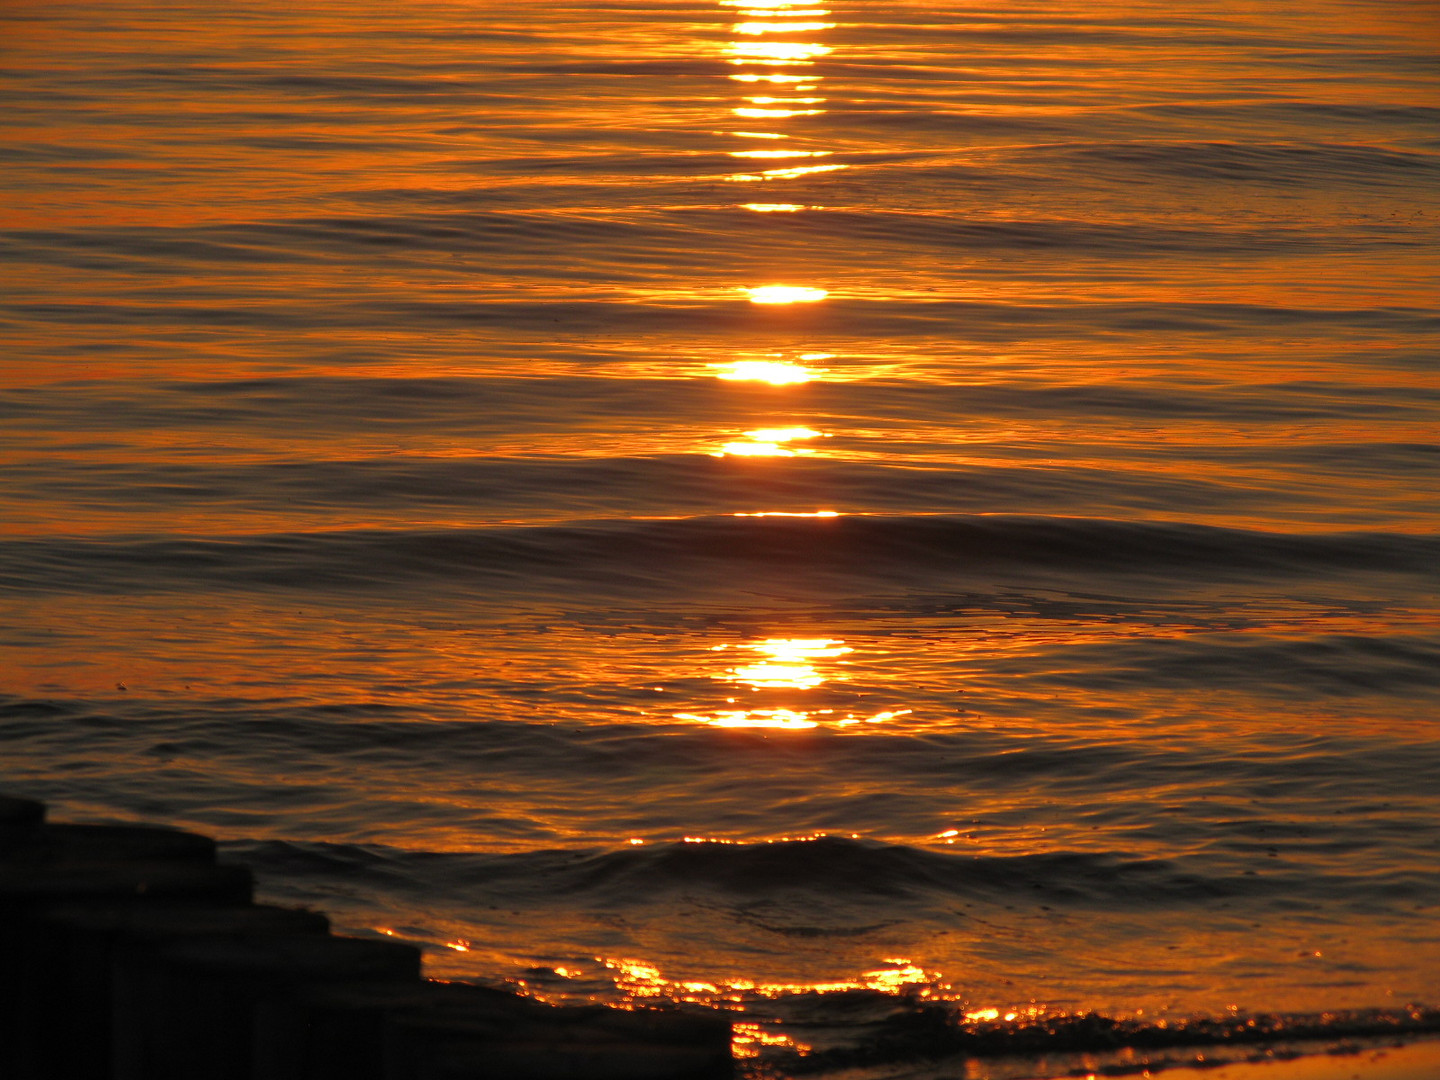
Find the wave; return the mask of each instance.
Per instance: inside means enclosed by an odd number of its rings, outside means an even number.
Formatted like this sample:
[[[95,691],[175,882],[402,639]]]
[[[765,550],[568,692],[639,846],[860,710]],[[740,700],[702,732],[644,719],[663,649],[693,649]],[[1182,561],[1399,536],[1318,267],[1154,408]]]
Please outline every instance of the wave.
[[[437,193],[416,192],[413,214],[306,218],[213,226],[11,230],[0,242],[0,253],[8,260],[156,275],[174,274],[177,265],[202,269],[260,264],[327,266],[336,258],[384,258],[388,266],[432,267],[435,257],[484,258],[487,272],[522,272],[535,279],[599,280],[612,284],[629,279],[706,273],[731,264],[737,272],[762,245],[771,259],[786,259],[821,271],[853,268],[857,247],[928,258],[933,252],[1072,254],[1119,259],[1228,255],[1236,258],[1396,250],[1424,246],[1422,236],[1394,225],[1321,229],[1294,224],[1249,228],[1239,225],[1120,223],[1039,217],[998,220],[934,211],[810,207],[790,214],[760,215],[732,205],[604,212],[429,209]],[[688,153],[488,162],[488,169],[585,174],[721,173],[748,167],[730,156]],[[825,158],[826,163],[871,168],[902,165],[907,184],[954,180],[959,167],[966,183],[998,186],[1014,180],[1002,172],[912,160],[916,155],[840,154]],[[1115,161],[1145,161],[1151,147],[1039,149],[1038,154],[1098,155]],[[266,146],[316,149],[319,145],[269,137]]]
[[[362,303],[329,295],[310,304],[217,293],[204,303],[64,302],[13,302],[0,306],[0,313],[22,323],[126,327],[175,326],[284,330],[464,327],[497,327],[516,335],[543,334],[553,337],[617,332],[752,335],[759,339],[796,333],[905,338],[944,336],[948,342],[988,342],[1047,339],[1086,341],[1098,335],[1152,335],[1158,332],[1241,335],[1283,330],[1288,339],[1333,340],[1345,334],[1383,333],[1392,343],[1395,335],[1432,333],[1440,329],[1440,315],[1429,309],[1398,306],[1342,308],[1280,306],[1223,302],[1099,302],[1031,304],[954,300],[882,300],[833,296],[824,303],[766,312],[743,299],[678,298],[666,301],[640,300],[618,290],[608,297],[577,299],[563,292],[546,299],[403,300],[391,296]]]
[[[1026,149],[1023,156],[1111,166],[1166,176],[1288,185],[1345,183],[1366,186],[1374,186],[1433,179],[1440,174],[1440,156],[1368,145],[1313,142],[1274,143],[1184,142],[1141,142],[1137,141],[1068,145]]]
[[[1329,510],[1325,499],[1307,498],[1288,489],[1285,482],[1235,483],[1135,470],[1056,466],[955,465],[917,461],[906,467],[790,458],[768,464],[762,476],[732,461],[698,453],[647,458],[557,459],[398,458],[323,462],[280,461],[253,465],[193,465],[150,462],[15,464],[9,470],[10,494],[32,508],[43,503],[122,513],[153,522],[155,511],[207,507],[214,513],[262,515],[262,522],[304,527],[303,513],[326,516],[345,509],[413,525],[416,516],[477,524],[525,521],[536,523],[586,516],[670,516],[753,511],[757,505],[829,506],[851,513],[925,512],[941,506],[952,512],[1082,513],[1100,508],[1166,514],[1183,505],[1189,518],[1265,508],[1268,512]],[[234,518],[214,525],[235,528]],[[1426,500],[1428,487],[1411,497]]]
[[[0,390],[0,419],[77,431],[115,428],[116,415],[125,418],[121,429],[226,426],[268,428],[291,423],[349,433],[358,426],[383,422],[390,429],[451,427],[463,433],[574,431],[597,421],[607,427],[640,416],[656,416],[672,427],[701,423],[711,431],[754,423],[754,398],[747,396],[717,403],[711,378],[669,379],[568,375],[548,377],[300,376],[175,382],[95,381]],[[1179,386],[1146,381],[1072,383],[1021,379],[950,385],[878,380],[853,383],[819,382],[791,389],[790,407],[823,423],[829,413],[847,421],[903,419],[927,428],[950,424],[953,416],[1037,417],[1266,422],[1391,419],[1426,422],[1440,402],[1440,391],[1410,381],[1391,384],[1314,380],[1211,385],[1195,380]],[[1334,457],[1366,453],[1366,443],[1331,444]],[[1266,445],[1265,454],[1302,453],[1306,446]],[[1424,452],[1435,444],[1412,444]],[[1216,453],[1248,452],[1230,447]]]
[[[0,245],[5,258],[81,268],[172,274],[177,265],[212,267],[261,263],[324,265],[337,257],[384,257],[389,265],[425,265],[437,255],[483,256],[509,267],[523,266],[531,275],[583,278],[592,273],[612,282],[636,266],[672,275],[679,269],[699,271],[721,259],[744,260],[761,244],[771,255],[824,263],[831,243],[845,246],[830,260],[843,267],[853,262],[855,248],[996,252],[1049,252],[1143,258],[1159,255],[1294,255],[1417,247],[1423,239],[1403,231],[1324,231],[1292,225],[1261,229],[1035,219],[986,220],[933,212],[813,208],[768,219],[737,206],[602,213],[451,210],[393,216],[365,215],[202,227],[139,227],[68,230],[11,230]],[[733,170],[744,164],[724,155],[587,159],[582,162],[525,159],[511,164],[528,172],[561,170],[637,173]],[[829,156],[827,163],[874,166],[894,160],[896,155]],[[932,181],[948,167],[907,164],[906,176]],[[1006,177],[968,168],[969,180],[1001,184]],[[309,142],[270,139],[267,146],[314,149]],[[415,193],[421,207],[434,195]],[[564,262],[553,260],[555,250],[566,251]]]
[[[509,584],[532,590],[551,586],[650,590],[709,586],[834,589],[837,577],[877,586],[885,583],[943,589],[996,572],[1029,571],[1063,578],[1067,573],[1169,576],[1217,582],[1289,575],[1395,573],[1434,578],[1440,565],[1440,537],[1378,533],[1284,534],[1188,524],[1073,518],[944,515],[896,517],[855,515],[832,518],[778,517],[706,517],[659,521],[609,520],[540,527],[291,533],[212,539],[13,540],[0,543],[0,582],[13,589],[75,591],[163,591],[209,587],[312,589],[380,588],[431,580],[480,588]]]
[[[562,907],[632,907],[659,903],[700,890],[732,899],[785,896],[798,891],[825,896],[839,905],[900,914],[906,900],[930,906],[969,900],[1002,905],[1017,902],[1124,910],[1158,905],[1185,906],[1229,898],[1263,904],[1268,898],[1283,907],[1310,898],[1395,902],[1423,897],[1438,880],[1435,870],[1397,869],[1384,875],[1310,869],[1255,875],[1198,858],[1138,858],[1117,852],[1057,851],[1018,855],[962,855],[855,838],[820,836],[758,843],[695,840],[603,850],[552,850],[514,854],[412,852],[383,846],[274,840],[228,842],[223,848],[258,871],[295,887],[317,880],[342,878],[356,887],[394,890],[445,904],[482,904],[495,895]],[[841,913],[833,929],[843,934],[851,929],[853,911]],[[764,927],[781,935],[797,931],[789,923]],[[823,924],[803,927],[821,937],[827,930]]]
[[[597,911],[608,926],[621,927],[653,917],[644,907],[678,908],[705,919],[723,911],[753,932],[779,936],[793,948],[826,949],[885,932],[900,922],[943,910],[943,925],[969,924],[974,932],[994,932],[988,915],[998,910],[1032,910],[1047,919],[1074,918],[1086,907],[1123,924],[1129,912],[1198,911],[1242,902],[1254,914],[1272,900],[1276,911],[1290,911],[1309,894],[1385,903],[1428,895],[1435,875],[1254,875],[1207,874],[1182,860],[1135,860],[1111,853],[1062,852],[1002,857],[970,857],[841,837],[818,837],[762,844],[670,843],[608,851],[550,851],[508,856],[411,852],[374,846],[244,840],[223,845],[224,855],[257,869],[262,890],[283,881],[283,897],[339,900],[369,891],[384,893],[396,913],[420,905],[454,925],[488,911],[522,909],[531,917],[562,924],[571,910]],[[1052,1055],[1025,1075],[1123,1074],[1171,1065],[1245,1060],[1248,1046],[1278,1044],[1293,1055],[1296,1041],[1392,1037],[1440,1031],[1440,1011],[1417,1005],[1313,1014],[1231,1012],[1218,1016],[1169,1014],[1160,1019],[1073,1012],[1045,1005],[971,1012],[961,989],[920,980],[887,990],[846,984],[715,990],[714,1003],[744,1019],[787,1028],[811,1045],[762,1053],[767,1075],[799,1075],[920,1060],[942,1068],[951,1058]],[[591,974],[528,968],[521,986],[602,995],[616,992]],[[645,996],[694,1003],[704,983],[646,985]],[[1061,1055],[1121,1053],[1115,1059],[1068,1061]],[[412,925],[400,931],[424,943],[436,932]]]

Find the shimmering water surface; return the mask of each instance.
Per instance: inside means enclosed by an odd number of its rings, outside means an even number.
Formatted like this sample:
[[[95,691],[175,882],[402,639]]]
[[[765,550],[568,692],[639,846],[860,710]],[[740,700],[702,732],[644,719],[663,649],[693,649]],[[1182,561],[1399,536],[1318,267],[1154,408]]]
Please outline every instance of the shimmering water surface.
[[[213,832],[259,870],[269,897],[323,907],[345,928],[424,942],[431,973],[512,983],[549,999],[716,1002],[739,1011],[742,1054],[837,1046],[920,995],[1001,1025],[1092,1010],[1137,1019],[1440,1005],[1440,639],[1434,221],[1440,213],[1440,17],[1411,0],[1129,2],[444,2],[15,2],[0,7],[4,104],[0,396],[0,781],[71,819],[159,821]]]

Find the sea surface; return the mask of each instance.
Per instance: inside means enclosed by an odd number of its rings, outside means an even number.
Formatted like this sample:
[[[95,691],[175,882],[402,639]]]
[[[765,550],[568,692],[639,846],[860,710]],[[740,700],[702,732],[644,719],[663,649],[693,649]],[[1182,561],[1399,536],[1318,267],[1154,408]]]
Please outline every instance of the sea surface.
[[[1440,1002],[1440,313],[1440,12],[1420,0],[984,0],[980,3],[740,0],[403,0],[5,0],[0,18],[0,784],[70,820],[159,823],[206,831],[258,871],[266,898],[325,909],[342,929],[423,943],[431,975],[514,986],[548,1000],[729,1008],[753,1077],[850,1062],[849,1076],[960,1076],[959,1065],[924,1065],[904,1033],[944,1009],[995,1035],[1029,1039],[1090,1012],[1144,1028],[1262,1014],[1393,1015]]]

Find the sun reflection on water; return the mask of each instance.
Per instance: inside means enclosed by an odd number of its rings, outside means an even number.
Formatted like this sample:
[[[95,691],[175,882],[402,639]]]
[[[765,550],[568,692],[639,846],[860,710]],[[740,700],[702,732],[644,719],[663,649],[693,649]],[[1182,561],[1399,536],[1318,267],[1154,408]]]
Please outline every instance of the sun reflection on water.
[[[830,151],[809,151],[788,149],[762,150],[734,151],[729,152],[729,156],[739,158],[772,159],[815,157],[829,156]]]
[[[784,65],[813,63],[815,58],[827,55],[833,51],[830,47],[815,43],[769,42],[733,42],[728,45],[727,50],[733,58],[730,63],[737,64],[754,63]]]
[[[831,510],[819,510],[810,512],[794,511],[772,511],[750,512],[736,512],[731,516],[745,518],[762,518],[773,517],[796,518],[835,518],[840,516],[839,512]]]
[[[764,9],[764,14],[769,15],[779,13],[812,15],[813,11],[798,12],[784,11],[780,9],[792,9],[802,6],[799,0],[718,0],[720,6],[737,8]]]
[[[810,689],[838,677],[833,674],[821,674],[814,662],[820,660],[834,660],[855,651],[840,640],[825,638],[770,638],[750,644],[747,649],[764,657],[757,662],[733,668],[720,678],[756,688]],[[713,651],[725,651],[730,645],[714,646]]]
[[[780,361],[734,361],[721,364],[708,365],[717,370],[716,377],[728,381],[743,381],[764,382],[776,386],[810,382],[816,375],[816,371],[796,363]]]
[[[729,80],[745,83],[753,83],[766,82],[776,85],[795,84],[807,84],[805,85],[794,85],[790,88],[800,91],[809,91],[815,89],[815,75],[792,75],[780,73],[739,73],[728,75]]]
[[[802,447],[794,448],[784,445],[791,442],[825,437],[821,432],[808,428],[796,427],[757,429],[745,432],[745,440],[728,442],[721,449],[711,452],[711,456],[719,457],[732,456],[758,456],[789,457],[815,454],[814,450]]]
[[[826,8],[788,3],[749,3],[744,0],[720,0],[721,8],[735,8],[742,19],[729,27],[734,37],[723,49],[727,63],[739,68],[758,67],[769,71],[737,71],[728,78],[745,84],[767,84],[775,91],[812,94],[819,89],[821,78],[813,73],[773,71],[777,68],[810,68],[834,50],[821,42],[788,39],[791,35],[814,34],[835,28],[838,24],[820,20],[831,13]],[[822,115],[826,98],[818,96],[784,97],[758,95],[746,97],[729,111],[734,117],[772,121]],[[756,174],[738,174],[728,178],[740,182],[794,179],[815,172],[844,168],[842,164],[798,169],[769,170]],[[833,151],[793,151],[783,156],[823,156]],[[755,157],[783,155],[736,152],[732,156]],[[782,34],[787,40],[774,40]]]
[[[753,654],[755,658],[727,667],[709,678],[764,695],[764,704],[753,708],[742,707],[739,697],[726,698],[728,708],[673,713],[676,720],[718,728],[794,731],[885,723],[913,713],[909,708],[860,711],[835,706],[833,698],[815,702],[808,693],[833,682],[846,682],[846,676],[839,670],[855,650],[840,639],[820,637],[766,638],[743,644],[722,644],[709,647],[711,653],[724,654],[736,649]],[[766,512],[734,515],[741,517],[794,517],[829,518],[839,516],[837,511],[822,510],[811,512]],[[778,696],[789,697],[793,700],[774,700]],[[853,694],[841,695],[853,699]]]
[[[800,303],[813,303],[824,299],[829,295],[828,290],[812,287],[777,285],[745,287],[739,291],[747,293],[751,302],[756,304],[777,305],[784,305]]]
[[[812,32],[835,28],[836,24],[821,22],[787,22],[757,21],[734,24],[733,30],[738,33],[756,36],[773,33],[800,32]],[[740,14],[751,15],[760,13],[747,11]]]

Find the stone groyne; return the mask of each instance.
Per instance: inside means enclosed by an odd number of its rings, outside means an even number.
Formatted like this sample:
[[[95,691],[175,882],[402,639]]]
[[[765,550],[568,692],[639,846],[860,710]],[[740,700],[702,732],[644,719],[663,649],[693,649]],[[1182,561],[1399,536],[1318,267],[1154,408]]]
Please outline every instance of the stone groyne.
[[[253,903],[253,876],[245,867],[217,864],[214,840],[162,827],[47,824],[43,803],[0,796],[0,1076],[7,1080],[731,1080],[730,1024],[722,1017],[669,1011],[550,1006],[503,990],[423,979],[420,951],[408,944],[335,935],[322,914]]]

